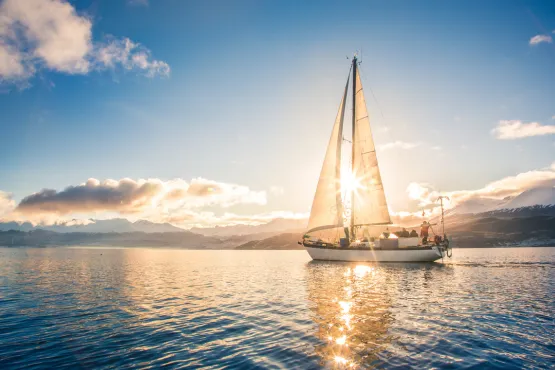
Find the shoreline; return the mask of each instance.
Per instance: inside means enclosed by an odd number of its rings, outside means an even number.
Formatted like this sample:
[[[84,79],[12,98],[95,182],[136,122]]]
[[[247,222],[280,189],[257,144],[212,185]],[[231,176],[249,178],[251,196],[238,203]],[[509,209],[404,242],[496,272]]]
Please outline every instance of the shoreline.
[[[304,248],[270,248],[248,249],[226,248],[189,248],[177,246],[176,247],[166,246],[133,246],[111,245],[14,245],[0,245],[0,248],[38,248],[42,249],[47,248],[85,248],[89,249],[98,248],[111,249],[109,248],[120,249],[135,249],[139,248],[150,249],[163,249],[180,250],[203,251],[304,251]],[[555,245],[511,245],[507,246],[495,246],[473,247],[453,247],[454,250],[465,249],[498,249],[521,248],[555,248]]]

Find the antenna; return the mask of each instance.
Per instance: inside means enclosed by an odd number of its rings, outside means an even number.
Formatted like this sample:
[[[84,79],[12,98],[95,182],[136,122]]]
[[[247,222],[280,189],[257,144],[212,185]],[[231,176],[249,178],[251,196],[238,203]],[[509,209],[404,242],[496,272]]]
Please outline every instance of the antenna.
[[[450,200],[450,198],[446,196],[439,196],[437,200],[435,201],[439,200],[440,201],[441,211],[441,217],[442,231],[444,238],[445,236],[444,217],[444,211],[443,200],[445,199]]]

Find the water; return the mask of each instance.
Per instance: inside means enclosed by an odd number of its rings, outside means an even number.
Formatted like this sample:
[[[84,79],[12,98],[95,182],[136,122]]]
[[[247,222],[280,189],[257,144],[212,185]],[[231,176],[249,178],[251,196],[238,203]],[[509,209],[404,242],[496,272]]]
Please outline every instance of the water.
[[[174,367],[283,368],[357,367],[362,368],[468,368],[475,367],[520,368],[549,368],[555,363],[555,248],[454,250],[454,259],[443,264],[392,264],[312,263],[305,251],[191,251],[183,250],[91,248],[0,248],[0,368],[80,368],[101,367],[119,368]]]

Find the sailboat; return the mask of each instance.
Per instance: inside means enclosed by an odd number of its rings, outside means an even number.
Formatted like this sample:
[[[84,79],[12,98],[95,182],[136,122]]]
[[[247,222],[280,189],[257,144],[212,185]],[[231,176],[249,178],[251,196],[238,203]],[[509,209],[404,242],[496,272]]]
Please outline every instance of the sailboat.
[[[413,238],[413,246],[400,238],[369,238],[368,228],[392,224],[382,182],[365,99],[356,54],[352,60],[351,67],[325,156],[313,202],[307,230],[301,243],[314,260],[408,262],[433,262],[450,254],[449,241],[445,234],[430,243],[420,243],[420,238]],[[343,126],[348,89],[352,75],[352,131],[350,172],[342,177],[342,161]]]

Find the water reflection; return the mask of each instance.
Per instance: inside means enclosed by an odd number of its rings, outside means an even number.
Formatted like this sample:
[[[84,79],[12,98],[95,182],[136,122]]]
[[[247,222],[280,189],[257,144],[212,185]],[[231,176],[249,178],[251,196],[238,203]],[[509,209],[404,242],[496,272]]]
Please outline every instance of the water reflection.
[[[312,318],[318,325],[318,337],[322,340],[315,350],[322,360],[324,366],[357,367],[362,364],[368,364],[374,361],[381,346],[389,342],[387,331],[393,316],[389,313],[390,300],[384,280],[385,276],[381,267],[362,264],[343,264],[312,261],[307,265],[308,275],[308,298],[311,303]]]
[[[66,248],[22,249],[0,248],[0,368],[116,367],[251,368],[338,368],[477,367],[495,363],[500,367],[544,367],[553,352],[555,249],[500,251],[458,251],[459,259],[446,264],[363,264],[306,262],[310,259],[304,251],[195,251],[148,249],[70,249]]]
[[[413,290],[418,290],[417,296],[421,296],[421,289],[425,292],[431,289],[434,271],[447,271],[450,267],[438,264],[379,264],[345,263],[311,261],[307,265],[307,287],[312,319],[318,326],[317,335],[321,343],[315,347],[316,352],[321,359],[321,365],[342,368],[373,367],[383,363],[387,354],[383,350],[389,347],[396,338],[390,331],[397,318],[396,310],[403,300],[410,299]]]

